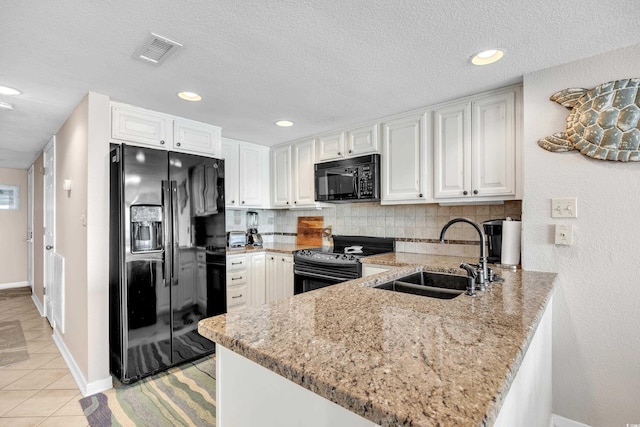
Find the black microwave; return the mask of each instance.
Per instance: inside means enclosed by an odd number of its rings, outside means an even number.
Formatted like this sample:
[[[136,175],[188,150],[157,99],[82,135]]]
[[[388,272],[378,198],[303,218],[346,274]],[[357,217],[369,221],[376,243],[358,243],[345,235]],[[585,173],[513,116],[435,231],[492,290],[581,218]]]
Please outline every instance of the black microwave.
[[[380,201],[380,154],[373,154],[347,159],[315,164],[315,200],[319,202],[357,202]]]

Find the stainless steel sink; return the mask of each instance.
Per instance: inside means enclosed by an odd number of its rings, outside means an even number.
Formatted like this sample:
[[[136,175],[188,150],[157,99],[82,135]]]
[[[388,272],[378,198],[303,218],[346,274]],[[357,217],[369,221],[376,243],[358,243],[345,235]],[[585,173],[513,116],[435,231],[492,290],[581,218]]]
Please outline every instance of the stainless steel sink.
[[[436,298],[443,299],[452,299],[465,292],[467,285],[467,277],[454,275],[445,273],[422,272],[417,273],[375,286],[375,288]]]

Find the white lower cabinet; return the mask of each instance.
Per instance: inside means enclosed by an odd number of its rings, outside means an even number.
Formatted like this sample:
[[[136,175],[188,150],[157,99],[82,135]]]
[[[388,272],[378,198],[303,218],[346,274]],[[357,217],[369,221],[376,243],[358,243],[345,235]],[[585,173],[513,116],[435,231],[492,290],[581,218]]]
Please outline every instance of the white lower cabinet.
[[[273,252],[256,252],[231,255],[227,255],[226,277],[227,295],[227,311],[252,306],[256,306],[292,296],[294,291],[293,255]]]
[[[362,277],[365,277],[384,272],[388,271],[392,268],[391,267],[383,265],[369,264],[362,264]]]
[[[266,302],[270,302],[276,300],[293,296],[294,292],[293,255],[277,253],[267,253],[266,264]]]
[[[247,286],[250,272],[249,255],[245,254],[240,254],[236,255],[227,255],[226,277],[227,311],[230,311],[246,307],[249,299]]]

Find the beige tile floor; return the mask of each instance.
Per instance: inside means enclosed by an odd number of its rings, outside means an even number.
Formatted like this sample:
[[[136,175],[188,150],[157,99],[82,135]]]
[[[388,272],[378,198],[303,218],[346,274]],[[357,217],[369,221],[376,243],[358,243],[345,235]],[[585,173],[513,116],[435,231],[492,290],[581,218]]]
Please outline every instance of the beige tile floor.
[[[66,427],[87,426],[88,424],[78,401],[82,396],[52,338],[52,330],[46,319],[40,316],[30,296],[16,296],[6,299],[0,299],[0,321],[8,321],[19,320],[25,337],[29,359],[6,366],[0,366],[0,427],[9,426],[15,427],[32,426],[62,426]]]

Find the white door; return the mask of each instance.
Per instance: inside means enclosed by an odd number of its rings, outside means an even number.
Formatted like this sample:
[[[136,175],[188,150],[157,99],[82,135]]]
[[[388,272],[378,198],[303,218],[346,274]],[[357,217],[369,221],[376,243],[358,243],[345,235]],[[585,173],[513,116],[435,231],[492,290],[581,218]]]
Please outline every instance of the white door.
[[[382,203],[394,202],[423,203],[428,198],[426,182],[426,176],[427,172],[424,168],[426,164],[426,144],[424,132],[424,115],[412,115],[387,122],[383,124],[382,189]]]
[[[28,219],[27,240],[28,262],[28,282],[33,292],[34,279],[33,272],[33,264],[34,257],[33,246],[33,191],[34,187],[33,174],[33,166],[31,166],[28,171]]]
[[[510,92],[487,97],[473,102],[473,160],[473,194],[479,196],[510,195],[515,194],[515,92]]]
[[[434,131],[434,175],[435,183],[434,198],[462,197],[470,195],[471,179],[470,169],[471,165],[471,121],[470,116],[471,108],[468,102],[442,108],[434,111],[433,127]]]
[[[44,255],[44,301],[45,313],[48,320],[52,327],[55,327],[54,316],[54,303],[55,297],[54,292],[54,256],[55,234],[55,135],[45,147],[44,154],[44,164],[45,168],[44,179]]]
[[[291,145],[284,145],[276,148],[272,150],[272,205],[275,207],[288,207],[290,204],[290,193],[291,188],[290,184],[291,172],[290,164],[291,158]]]
[[[294,206],[315,205],[314,169],[315,157],[315,139],[311,139],[306,141],[296,143],[292,147],[293,179],[292,183],[293,187],[293,202]]]

